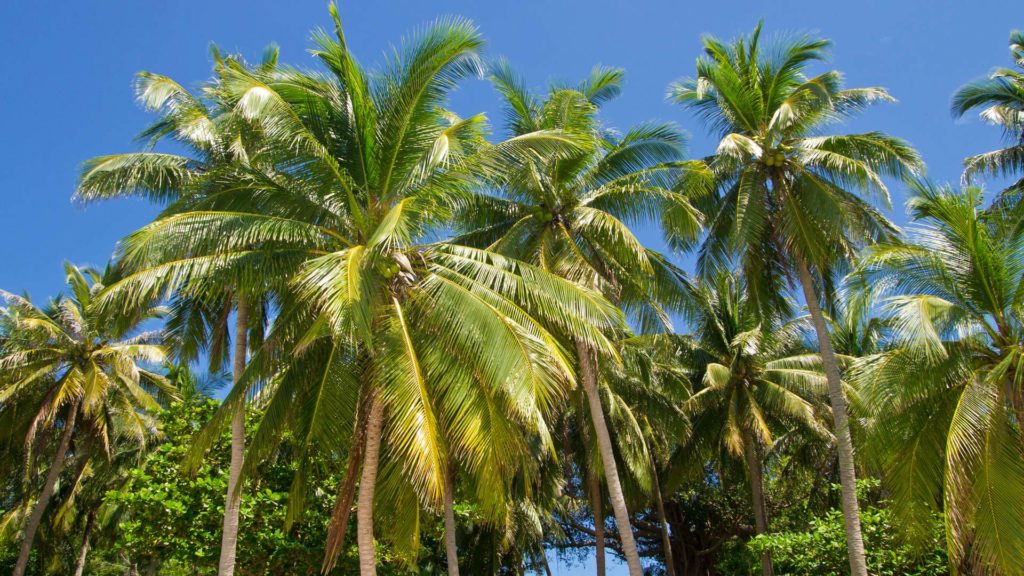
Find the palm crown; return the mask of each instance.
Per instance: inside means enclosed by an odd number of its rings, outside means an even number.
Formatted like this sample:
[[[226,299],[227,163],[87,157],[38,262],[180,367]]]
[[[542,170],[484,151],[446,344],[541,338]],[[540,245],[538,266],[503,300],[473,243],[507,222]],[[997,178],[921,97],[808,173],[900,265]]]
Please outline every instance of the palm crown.
[[[679,272],[662,255],[643,246],[629,227],[654,222],[660,223],[670,245],[683,246],[697,234],[701,220],[683,193],[677,191],[685,181],[695,187],[710,180],[703,163],[684,160],[685,134],[672,124],[643,123],[621,135],[600,125],[597,115],[600,106],[621,92],[621,70],[596,67],[588,79],[577,86],[553,86],[543,100],[534,96],[503,60],[492,66],[492,80],[505,101],[507,131],[515,138],[539,131],[558,131],[572,138],[578,146],[559,156],[535,157],[526,162],[506,163],[488,176],[489,193],[473,197],[461,214],[462,240],[538,265],[572,281],[597,288],[633,315],[642,330],[671,325],[667,311],[679,306]]]
[[[116,271],[109,269],[105,275],[68,264],[65,268],[70,291],[42,309],[28,299],[5,292],[0,293],[8,301],[2,317],[3,343],[0,359],[4,372],[0,401],[12,409],[4,411],[4,434],[24,433],[28,439],[76,413],[77,426],[89,429],[102,446],[110,448],[115,434],[128,434],[144,443],[153,425],[146,412],[159,408],[155,396],[173,393],[173,388],[164,377],[150,369],[165,359],[165,349],[160,345],[158,332],[134,333],[140,323],[159,314],[160,309],[146,308],[130,314],[110,315],[101,310],[96,300],[106,283],[116,279]]]
[[[973,187],[960,192],[924,184],[918,186],[909,206],[918,224],[913,230],[912,243],[879,245],[867,254],[859,271],[869,282],[884,289],[884,308],[892,322],[893,349],[861,359],[852,374],[865,404],[871,407],[868,429],[872,455],[882,466],[896,506],[912,534],[923,536],[926,524],[944,501],[949,549],[954,564],[971,566],[979,573],[1014,573],[1024,568],[1019,537],[1024,510],[1012,495],[1024,487],[1019,424],[1024,413],[1024,394],[1021,381],[1022,297],[1021,240],[1009,234],[983,210],[981,192]]]
[[[849,117],[876,102],[893,100],[883,88],[842,88],[842,74],[833,70],[812,77],[805,74],[808,64],[825,59],[829,41],[807,37],[788,38],[763,47],[759,26],[751,36],[727,44],[713,38],[705,38],[705,55],[697,60],[697,75],[671,85],[669,98],[692,110],[722,137],[710,164],[721,184],[721,193],[706,205],[708,234],[700,250],[699,268],[705,271],[725,266],[733,254],[739,253],[749,287],[766,301],[784,293],[789,272],[796,269],[793,259],[799,256],[827,282],[830,269],[852,257],[863,243],[890,237],[897,231],[894,225],[861,196],[878,199],[887,206],[890,198],[883,177],[902,178],[917,172],[922,165],[917,153],[903,141],[879,132],[823,136],[824,127]]]
[[[998,68],[984,79],[966,84],[953,95],[952,108],[953,116],[960,117],[972,110],[979,109],[982,119],[1002,129],[1009,145],[1005,148],[969,157],[964,161],[964,180],[970,180],[974,175],[985,174],[1000,176],[1015,176],[1024,171],[1024,32],[1015,31],[1010,34],[1009,46],[1016,69]],[[1024,182],[1018,180],[1008,189],[1019,193]]]

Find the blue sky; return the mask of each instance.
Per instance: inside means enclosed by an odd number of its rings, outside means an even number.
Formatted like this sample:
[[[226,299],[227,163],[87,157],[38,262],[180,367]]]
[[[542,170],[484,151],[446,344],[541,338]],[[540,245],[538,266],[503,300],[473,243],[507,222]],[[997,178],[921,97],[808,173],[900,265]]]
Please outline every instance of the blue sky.
[[[597,63],[626,68],[625,94],[606,108],[606,121],[619,129],[647,119],[675,120],[692,134],[691,153],[696,156],[712,152],[714,144],[696,120],[664,100],[666,86],[674,79],[692,73],[703,33],[728,38],[750,30],[763,17],[767,31],[812,31],[835,41],[831,66],[846,73],[849,86],[885,85],[900,102],[877,107],[845,127],[850,131],[880,129],[909,140],[923,153],[933,180],[957,181],[962,157],[998,146],[1000,133],[972,117],[955,123],[948,113],[950,95],[959,85],[1009,63],[1005,41],[1011,28],[1024,25],[1002,16],[1016,14],[1017,1],[865,0],[857,2],[755,1],[684,2],[679,0],[519,0],[515,2],[448,0],[342,2],[341,10],[349,41],[364,63],[380,62],[383,50],[416,27],[443,15],[458,14],[475,20],[488,42],[488,55],[505,55],[538,90],[552,80],[579,80]],[[281,45],[283,61],[295,65],[313,65],[307,52],[310,29],[330,24],[324,1],[177,1],[30,2],[0,2],[0,34],[7,46],[0,54],[0,135],[0,287],[15,292],[27,291],[40,300],[62,288],[61,261],[103,265],[121,236],[147,222],[156,210],[142,202],[126,201],[81,207],[70,203],[79,163],[93,156],[137,149],[132,140],[150,118],[133,103],[132,76],[141,69],[168,75],[191,88],[209,75],[208,45],[212,42],[255,59],[269,41]],[[501,119],[496,99],[485,81],[470,81],[454,96],[455,109],[464,115],[483,111],[496,120]],[[903,192],[895,188],[893,217],[903,223]],[[657,234],[645,230],[640,236],[653,241]]]

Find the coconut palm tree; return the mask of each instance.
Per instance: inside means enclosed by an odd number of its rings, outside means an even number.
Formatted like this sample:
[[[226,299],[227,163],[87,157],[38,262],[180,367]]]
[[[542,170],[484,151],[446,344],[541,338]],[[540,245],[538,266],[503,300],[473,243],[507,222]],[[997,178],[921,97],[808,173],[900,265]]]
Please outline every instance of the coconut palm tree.
[[[0,418],[0,427],[7,436],[22,435],[30,448],[39,439],[55,433],[59,438],[39,494],[25,523],[23,539],[14,572],[15,576],[24,574],[35,536],[64,467],[65,460],[81,441],[81,437],[87,437],[109,451],[118,435],[144,444],[155,424],[146,412],[159,407],[153,395],[158,391],[173,395],[173,389],[164,378],[148,369],[149,364],[163,361],[166,352],[158,342],[158,334],[136,331],[141,323],[156,316],[159,310],[146,305],[110,313],[99,306],[97,297],[107,283],[116,280],[116,270],[108,269],[104,274],[66,264],[68,292],[41,309],[27,298],[0,291],[7,304],[0,318],[3,341],[0,357],[3,378],[0,382],[0,402],[5,406]]]
[[[690,369],[679,360],[679,339],[671,334],[650,334],[628,337],[617,342],[622,363],[603,363],[602,368],[602,391],[617,451],[617,459],[624,464],[624,483],[628,501],[653,505],[659,522],[662,552],[667,576],[676,575],[673,554],[661,490],[662,474],[667,468],[674,449],[684,438],[689,428],[687,418],[681,407],[691,394]],[[590,447],[591,453],[598,453],[595,448]]]
[[[1024,285],[1023,246],[1018,236],[1006,233],[985,209],[981,191],[975,188],[959,190],[919,183],[908,205],[915,220],[910,242],[878,245],[866,254],[859,270],[869,284],[884,287],[882,309],[892,318],[893,348],[860,360],[851,373],[864,403],[871,409],[867,423],[869,449],[883,467],[883,477],[896,510],[912,535],[923,536],[925,523],[944,510],[951,566],[973,574],[1009,574],[1024,571],[1024,507],[1016,496],[1024,486],[1024,446],[1019,425],[1024,417],[1024,387],[1021,380],[1024,298],[1019,286]]]
[[[619,135],[601,126],[596,116],[600,105],[620,93],[622,73],[616,69],[596,68],[588,79],[577,86],[553,86],[545,98],[536,98],[503,60],[492,66],[491,78],[505,102],[507,131],[514,138],[540,131],[562,131],[590,144],[562,157],[536,156],[527,162],[509,163],[493,172],[487,183],[489,190],[468,200],[459,217],[464,234],[461,240],[531,263],[587,288],[596,289],[627,311],[644,331],[668,325],[668,313],[678,302],[678,271],[659,254],[642,246],[627,225],[660,220],[670,243],[681,244],[692,238],[699,227],[698,216],[683,196],[671,190],[681,179],[706,174],[700,163],[683,160],[684,135],[673,125],[646,123]],[[623,550],[632,575],[642,572],[599,389],[599,357],[581,341],[569,337],[575,348],[580,380]]]
[[[957,90],[953,97],[952,114],[958,118],[972,110],[979,110],[983,120],[1002,129],[1008,146],[1004,148],[969,157],[964,162],[964,181],[966,185],[977,174],[1009,177],[1024,174],[1024,32],[1014,31],[1010,33],[1009,48],[1016,68],[997,68],[984,79],[968,83]],[[1016,206],[1024,180],[1019,180],[1004,191],[999,200]]]
[[[827,387],[818,356],[807,352],[799,324],[777,316],[764,318],[758,303],[751,298],[741,279],[727,274],[721,274],[692,286],[693,307],[690,316],[693,332],[682,340],[681,355],[699,380],[694,393],[683,405],[693,431],[682,449],[717,459],[742,459],[747,469],[756,534],[767,534],[769,529],[763,481],[764,457],[775,445],[775,438],[794,429],[819,437],[830,437],[820,419],[821,403]],[[762,554],[762,573],[767,576],[774,573],[771,554]]]
[[[534,153],[558,154],[575,145],[569,137],[542,132],[489,145],[482,139],[483,117],[459,118],[444,108],[446,95],[461,77],[479,72],[480,39],[471,23],[459,19],[439,21],[406,42],[383,71],[375,75],[358,65],[350,52],[335,8],[335,32],[314,35],[323,71],[258,70],[229,61],[217,97],[257,132],[262,143],[250,159],[204,175],[200,193],[184,196],[168,214],[124,239],[118,254],[123,264],[134,272],[108,291],[109,304],[147,299],[174,288],[185,299],[216,291],[219,286],[257,286],[271,278],[278,313],[272,332],[226,398],[209,430],[213,430],[257,388],[267,405],[249,450],[252,463],[289,427],[299,440],[299,456],[313,444],[349,450],[346,485],[354,496],[358,477],[357,536],[361,574],[375,574],[373,507],[380,503],[394,519],[392,539],[408,547],[417,541],[420,509],[442,506],[448,461],[453,458],[500,485],[520,446],[513,433],[518,427],[538,434],[542,446],[550,445],[543,418],[561,396],[573,369],[546,325],[571,333],[594,349],[611,353],[604,330],[622,330],[621,313],[597,294],[534,267],[482,250],[427,240],[450,219],[452,208],[466,196],[474,174]],[[347,517],[345,491],[334,511]]]
[[[163,214],[173,214],[197,199],[209,196],[213,175],[229,172],[233,166],[257,167],[256,136],[220,99],[219,83],[225,81],[229,64],[249,67],[240,56],[224,56],[213,47],[215,80],[205,87],[206,99],[192,94],[168,77],[148,72],[138,73],[135,86],[138,101],[146,109],[159,114],[158,119],[140,134],[139,140],[147,142],[146,151],[97,157],[84,164],[75,196],[78,201],[88,202],[125,197],[142,197],[168,205]],[[250,340],[260,342],[266,318],[265,279],[246,285],[222,283],[174,299],[171,304],[167,327],[168,342],[179,362],[186,363],[196,360],[201,351],[207,354],[211,372],[218,372],[230,361],[234,380],[239,380],[245,367]],[[241,473],[244,463],[244,414],[240,409],[231,420],[231,461],[222,532],[221,555],[218,574],[225,576],[233,575],[239,522]],[[269,45],[260,64],[251,67],[267,74],[277,66],[278,48]],[[153,151],[153,147],[167,139],[185,150],[185,154],[171,154]],[[235,322],[233,351],[229,321],[233,311]]]
[[[704,39],[705,54],[697,60],[696,75],[673,84],[668,91],[671,99],[696,113],[712,129],[722,135],[716,152],[709,161],[720,182],[719,192],[703,203],[708,234],[700,249],[698,267],[703,274],[739,263],[753,297],[767,307],[779,305],[792,281],[799,284],[814,325],[828,382],[839,455],[846,535],[852,575],[867,575],[855,488],[854,452],[840,374],[821,304],[830,300],[833,277],[862,245],[893,235],[897,229],[864,198],[875,198],[887,205],[889,196],[882,177],[908,177],[922,168],[918,154],[903,141],[879,132],[838,135],[820,135],[826,125],[843,119],[874,103],[893,100],[882,88],[843,89],[841,73],[832,70],[808,78],[807,66],[826,57],[829,41],[810,37],[783,37],[762,50],[760,24],[752,34],[727,44],[711,36]]]

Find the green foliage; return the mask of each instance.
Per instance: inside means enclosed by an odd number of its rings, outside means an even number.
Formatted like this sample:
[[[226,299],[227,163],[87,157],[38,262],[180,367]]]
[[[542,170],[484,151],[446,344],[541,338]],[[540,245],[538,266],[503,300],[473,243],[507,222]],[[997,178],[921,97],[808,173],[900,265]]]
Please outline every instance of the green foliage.
[[[227,483],[229,435],[222,435],[194,475],[186,473],[182,462],[195,436],[217,407],[216,401],[189,404],[177,403],[159,415],[167,440],[150,453],[142,464],[128,472],[130,480],[122,489],[109,492],[106,498],[117,506],[121,518],[118,539],[109,552],[115,555],[122,554],[144,566],[155,557],[163,567],[160,572],[174,574],[174,567],[200,574],[216,574],[224,500]],[[255,480],[247,484],[242,500],[238,553],[240,559],[239,574],[307,574],[319,569],[336,480],[328,476],[313,477],[309,488],[313,495],[302,518],[286,531],[284,525],[293,466],[283,458],[266,465]],[[343,557],[335,573],[344,573],[353,567],[352,559]]]
[[[875,576],[942,576],[955,566],[973,574],[1024,573],[1024,321],[1024,251],[1021,180],[986,207],[980,190],[917,185],[909,206],[916,225],[906,237],[876,206],[889,207],[889,180],[909,182],[925,170],[913,147],[882,132],[824,135],[832,125],[891,97],[882,87],[845,88],[839,71],[809,72],[828,56],[829,41],[799,34],[765,43],[760,29],[729,43],[706,37],[695,75],[671,86],[670,97],[696,114],[721,141],[706,161],[685,159],[685,134],[673,124],[647,122],[617,133],[600,122],[600,107],[621,92],[623,71],[598,66],[585,81],[534,95],[502,60],[488,70],[504,105],[508,139],[491,144],[485,115],[459,116],[449,109],[449,94],[462,79],[485,74],[482,39],[472,22],[442,19],[402,42],[379,69],[361,67],[347,45],[337,7],[331,6],[334,31],[314,33],[316,72],[279,65],[274,46],[257,65],[214,51],[214,77],[194,95],[164,75],[139,73],[138,101],[159,118],[141,134],[146,150],[86,161],[75,197],[87,201],[135,195],[167,205],[159,217],[120,242],[115,264],[102,274],[67,265],[68,293],[45,307],[0,290],[0,523],[0,572],[13,569],[21,533],[31,575],[62,574],[90,543],[89,576],[151,570],[170,576],[216,574],[231,454],[225,421],[248,405],[237,574],[306,574],[357,572],[356,548],[347,497],[373,486],[377,494],[358,508],[376,542],[361,542],[385,575],[444,573],[446,537],[457,539],[464,574],[499,574],[540,568],[545,546],[587,550],[606,517],[592,518],[607,494],[618,521],[608,529],[609,548],[640,564],[627,535],[636,530],[639,555],[665,560],[667,539],[678,571],[751,575],[770,552],[778,575],[847,574],[849,550],[836,490],[838,452],[849,525],[857,520],[844,392],[853,406],[861,469],[881,476],[858,484],[867,567]],[[1011,34],[1014,64],[956,92],[954,115],[976,110],[1008,135],[1009,147],[967,159],[964,175],[1017,176],[1024,168],[1024,34]],[[204,356],[217,371],[228,359],[231,311],[250,310],[248,362],[222,404],[205,398],[202,381],[150,370],[171,356],[186,364]],[[657,223],[670,248],[698,248],[697,281],[639,240],[635,228]],[[816,326],[821,353],[794,312],[797,273]],[[454,500],[457,534],[448,533],[438,513]],[[140,324],[166,314],[165,331],[137,334]],[[688,322],[689,334],[671,334],[676,315]],[[153,150],[163,142],[175,143],[176,155]]]
[[[755,537],[748,543],[746,549],[738,548],[719,565],[725,575],[744,573],[735,567],[744,564],[740,557],[747,555],[748,566],[755,566],[761,553],[767,551],[772,553],[776,573],[780,576],[810,576],[824,574],[849,574],[842,511],[830,508],[824,515],[810,519],[806,530],[777,533]],[[915,548],[903,540],[897,519],[885,501],[876,504],[866,503],[862,506],[860,518],[867,554],[867,562],[870,573],[879,576],[942,576],[949,573],[948,562],[944,546],[944,534],[941,517],[933,517],[931,535],[924,548]],[[862,496],[869,486],[877,486],[877,481],[862,481],[857,484]],[[729,571],[729,565],[737,571]]]

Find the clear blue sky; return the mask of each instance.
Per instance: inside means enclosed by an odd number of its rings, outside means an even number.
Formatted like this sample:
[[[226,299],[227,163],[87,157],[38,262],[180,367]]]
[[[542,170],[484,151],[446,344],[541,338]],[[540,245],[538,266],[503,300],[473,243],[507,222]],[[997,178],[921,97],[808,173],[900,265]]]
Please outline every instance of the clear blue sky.
[[[475,20],[488,42],[488,55],[506,55],[537,89],[554,79],[578,80],[597,63],[626,68],[625,94],[607,108],[606,121],[620,128],[647,119],[674,120],[692,133],[691,154],[708,154],[714,146],[695,119],[663,100],[667,84],[692,72],[703,33],[729,38],[749,30],[763,17],[767,31],[811,31],[835,41],[832,66],[846,73],[849,86],[885,85],[900,102],[879,106],[848,126],[849,130],[881,129],[910,140],[923,153],[933,179],[957,181],[961,158],[999,145],[999,133],[974,118],[955,123],[947,112],[951,93],[961,84],[1009,62],[1005,45],[1010,28],[1023,27],[1018,1],[864,0],[859,2],[761,1],[686,2],[679,0],[519,0],[515,2],[439,0],[342,2],[341,10],[350,43],[364,63],[378,62],[386,47],[417,26],[443,15],[458,14]],[[0,54],[0,127],[0,287],[43,299],[62,287],[61,261],[103,265],[121,236],[147,222],[156,210],[141,202],[125,201],[80,208],[70,201],[79,164],[89,157],[135,149],[132,139],[150,118],[133,103],[132,74],[145,69],[170,76],[190,87],[209,77],[208,44],[213,43],[256,59],[266,43],[275,42],[282,47],[282,61],[310,66],[308,35],[313,27],[330,25],[325,1],[205,1],[143,2],[126,0],[87,2],[9,0],[0,4],[0,34],[6,46]],[[463,115],[483,111],[496,120],[500,118],[496,99],[484,81],[472,81],[455,94],[455,108]],[[902,223],[903,191],[894,189],[895,218]]]

